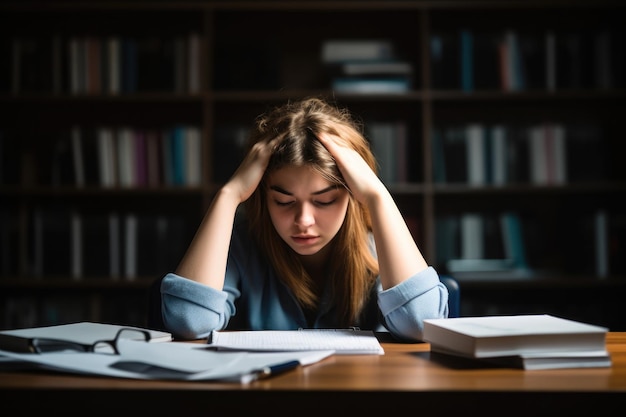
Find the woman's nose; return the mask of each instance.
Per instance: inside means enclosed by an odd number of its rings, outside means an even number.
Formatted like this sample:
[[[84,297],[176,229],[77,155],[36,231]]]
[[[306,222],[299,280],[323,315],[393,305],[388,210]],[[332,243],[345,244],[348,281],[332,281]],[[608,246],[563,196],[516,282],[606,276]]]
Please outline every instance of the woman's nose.
[[[314,224],[314,209],[311,205],[307,204],[300,204],[295,215],[295,224],[301,227],[308,227]]]

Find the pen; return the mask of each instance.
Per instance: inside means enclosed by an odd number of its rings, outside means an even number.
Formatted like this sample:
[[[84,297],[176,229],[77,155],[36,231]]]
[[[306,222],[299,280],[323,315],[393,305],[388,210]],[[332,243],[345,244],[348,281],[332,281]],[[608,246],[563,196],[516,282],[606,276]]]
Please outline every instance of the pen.
[[[292,361],[290,361],[274,365],[264,367],[256,370],[252,372],[255,380],[263,379],[283,373],[288,371],[294,369],[300,365],[300,363],[297,359]]]

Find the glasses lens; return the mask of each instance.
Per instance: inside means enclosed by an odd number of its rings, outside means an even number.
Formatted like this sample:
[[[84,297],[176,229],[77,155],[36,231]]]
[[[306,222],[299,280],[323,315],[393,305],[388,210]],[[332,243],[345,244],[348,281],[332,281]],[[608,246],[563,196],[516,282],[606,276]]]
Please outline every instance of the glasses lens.
[[[65,351],[76,352],[83,352],[87,350],[83,345],[68,341],[41,338],[41,339],[33,339],[33,345],[38,352],[40,353],[61,352]]]
[[[119,354],[123,354],[130,349],[132,349],[132,345],[136,342],[148,342],[150,339],[150,335],[146,332],[128,328],[130,329],[122,329],[118,334],[116,340],[116,344]]]
[[[93,350],[95,353],[110,354],[116,354],[115,349],[111,341],[100,341],[96,342],[93,346]]]

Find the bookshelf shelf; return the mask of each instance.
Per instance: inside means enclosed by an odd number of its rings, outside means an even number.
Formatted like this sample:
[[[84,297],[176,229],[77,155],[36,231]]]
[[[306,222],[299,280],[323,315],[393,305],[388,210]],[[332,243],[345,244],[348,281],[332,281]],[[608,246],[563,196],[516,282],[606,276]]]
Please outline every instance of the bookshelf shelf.
[[[519,216],[530,266],[555,280],[465,282],[468,313],[508,311],[507,302],[521,312],[547,305],[537,292],[554,287],[566,295],[585,287],[593,305],[610,288],[623,296],[626,274],[626,172],[622,117],[626,112],[626,6],[616,0],[519,1],[199,1],[4,1],[0,6],[0,120],[0,245],[0,307],[0,327],[33,326],[72,315],[44,308],[46,291],[89,294],[87,307],[68,302],[89,320],[111,313],[112,294],[139,297],[149,281],[170,269],[189,242],[215,192],[234,170],[242,153],[242,139],[256,116],[273,105],[301,97],[322,96],[350,109],[361,121],[376,153],[393,140],[404,140],[402,156],[381,164],[381,176],[388,184],[427,259],[446,273],[447,242],[459,247],[459,233],[441,233],[440,220],[472,214],[496,217],[513,212]],[[66,274],[42,270],[34,249],[36,217],[57,212],[56,222],[66,221],[70,212],[85,225],[92,216],[133,224],[136,219],[168,226],[176,241],[169,249],[170,259],[157,268],[134,271],[135,280],[87,280],[73,280],[68,260]],[[89,181],[79,187],[73,173],[61,181],[59,168],[75,166],[71,129],[79,128],[83,145],[96,141],[90,134],[100,128],[164,135],[174,128],[197,129],[199,158],[193,184],[167,182],[161,165],[158,181],[125,186]],[[394,60],[409,66],[405,92],[351,93],[333,85],[345,68],[342,63],[323,59],[322,50],[338,39],[390,43]],[[126,60],[120,70],[130,81],[115,91],[115,69],[83,71],[69,59],[71,42],[87,39],[102,48],[111,38],[144,48],[137,55],[138,69]],[[522,143],[508,160],[486,152],[482,163],[469,162],[469,131],[493,135],[506,133],[509,143]],[[38,293],[24,314],[18,314],[16,304],[30,291]],[[492,301],[519,289],[527,300]],[[615,312],[609,307],[589,317],[602,322]],[[98,73],[108,84],[78,84]],[[545,147],[531,153],[531,131]],[[103,155],[84,154],[89,165],[98,165]],[[557,157],[536,163],[544,153],[565,156],[566,165]],[[110,235],[110,231],[87,234],[89,240]],[[139,320],[137,309],[129,308],[128,321]],[[553,135],[565,134],[565,152]],[[168,68],[160,77],[151,77],[157,68]],[[462,135],[466,148],[452,147]],[[406,171],[393,171],[388,165],[406,166]],[[486,166],[483,180],[472,182]],[[572,312],[561,306],[550,313]],[[71,242],[69,226],[62,241]],[[85,65],[103,60],[84,58]],[[22,315],[31,322],[16,323]],[[67,279],[51,279],[52,272]],[[489,304],[480,292],[489,293]]]

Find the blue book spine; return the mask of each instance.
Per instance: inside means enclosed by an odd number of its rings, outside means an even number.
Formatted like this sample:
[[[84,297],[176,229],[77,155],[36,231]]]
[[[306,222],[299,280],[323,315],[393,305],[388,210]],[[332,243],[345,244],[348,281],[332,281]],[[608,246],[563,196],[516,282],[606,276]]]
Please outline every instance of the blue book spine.
[[[469,92],[473,91],[474,87],[473,82],[474,78],[473,69],[473,34],[468,30],[461,30],[461,87],[463,91]]]
[[[185,182],[185,128],[181,127],[175,127],[172,132],[172,157],[173,179],[173,185],[183,185]]]

